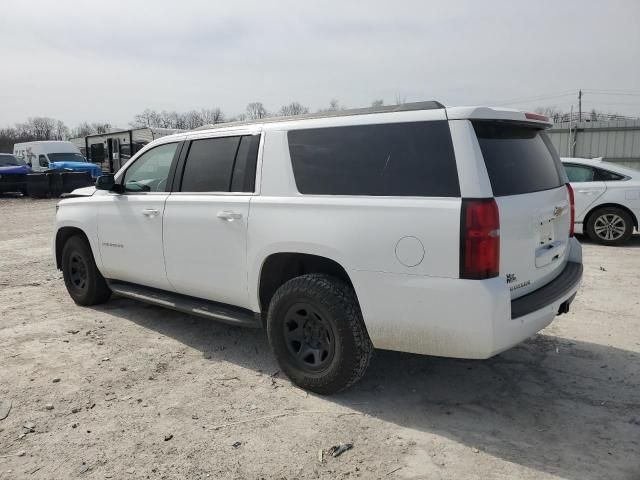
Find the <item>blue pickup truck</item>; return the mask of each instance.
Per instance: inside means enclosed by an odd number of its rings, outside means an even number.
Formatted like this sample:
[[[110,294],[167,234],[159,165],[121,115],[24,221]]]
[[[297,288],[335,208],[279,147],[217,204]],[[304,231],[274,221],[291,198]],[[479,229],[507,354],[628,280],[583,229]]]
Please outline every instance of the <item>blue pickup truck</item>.
[[[27,175],[31,172],[31,168],[24,162],[11,154],[4,154],[0,153],[0,193],[13,192],[20,192],[26,195],[27,193]]]

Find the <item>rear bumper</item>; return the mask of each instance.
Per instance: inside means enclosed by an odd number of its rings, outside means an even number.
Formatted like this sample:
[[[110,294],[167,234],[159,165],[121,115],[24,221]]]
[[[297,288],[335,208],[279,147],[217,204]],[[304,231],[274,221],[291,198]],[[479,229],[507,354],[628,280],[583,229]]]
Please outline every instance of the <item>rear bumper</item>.
[[[356,271],[350,272],[370,337],[376,348],[447,357],[481,359],[490,357],[516,345],[547,326],[558,313],[563,313],[575,296],[582,279],[582,258],[580,244],[572,237],[568,262],[561,274],[550,283],[536,291],[512,302],[506,281],[502,277],[480,281]]]
[[[537,311],[566,297],[567,293],[575,292],[582,279],[583,267],[582,263],[571,262],[567,262],[565,268],[555,279],[539,289],[524,296],[511,301],[511,318],[516,319]]]

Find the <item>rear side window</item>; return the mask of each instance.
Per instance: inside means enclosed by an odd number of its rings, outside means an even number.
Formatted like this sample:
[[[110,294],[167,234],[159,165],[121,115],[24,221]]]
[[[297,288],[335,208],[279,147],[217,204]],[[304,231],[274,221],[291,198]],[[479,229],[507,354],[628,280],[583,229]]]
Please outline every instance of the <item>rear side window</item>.
[[[622,175],[614,173],[609,171],[596,168],[594,177],[596,181],[616,181],[623,180],[625,177]]]
[[[212,138],[192,141],[187,156],[182,179],[181,192],[224,192],[229,191],[234,161],[241,137],[224,137],[222,138]]]
[[[248,135],[246,136],[222,137],[205,139],[192,141],[186,157],[180,192],[254,192],[258,149],[261,135]]]
[[[305,194],[391,196],[414,196],[459,197],[460,193],[456,165],[448,123],[444,121],[402,123],[322,128],[288,131],[289,147],[296,184],[299,192]]]
[[[570,164],[564,164],[564,167],[570,182],[590,182],[594,180],[594,171],[592,168],[585,166]]]
[[[254,135],[250,136],[243,136],[239,145],[233,175],[231,187],[231,192],[254,192],[255,188],[255,179],[257,158],[260,139],[260,135]]]
[[[564,177],[561,170],[560,160],[543,130],[525,125],[506,122],[476,121],[473,125],[480,145],[491,184],[494,197],[523,194],[556,188],[564,184]]]

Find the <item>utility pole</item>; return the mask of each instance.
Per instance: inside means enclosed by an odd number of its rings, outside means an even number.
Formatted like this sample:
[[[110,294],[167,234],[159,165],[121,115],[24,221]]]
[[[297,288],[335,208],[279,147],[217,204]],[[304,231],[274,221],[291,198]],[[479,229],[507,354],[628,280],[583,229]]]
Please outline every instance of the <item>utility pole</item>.
[[[578,96],[579,104],[579,115],[578,113],[579,122],[583,121],[582,120],[582,102],[581,104],[582,96],[582,91],[580,88]]]

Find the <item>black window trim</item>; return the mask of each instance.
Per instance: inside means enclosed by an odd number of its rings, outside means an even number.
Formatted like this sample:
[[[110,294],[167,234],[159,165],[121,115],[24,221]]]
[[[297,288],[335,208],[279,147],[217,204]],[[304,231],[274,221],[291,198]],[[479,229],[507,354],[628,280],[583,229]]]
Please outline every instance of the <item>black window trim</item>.
[[[238,196],[254,196],[259,194],[258,183],[258,174],[261,169],[261,161],[263,136],[261,131],[243,131],[239,132],[225,132],[225,134],[212,135],[186,139],[183,143],[182,151],[176,163],[176,167],[171,185],[170,193],[174,195],[197,195],[201,196],[205,195]],[[257,154],[256,169],[254,179],[254,188],[252,192],[236,192],[230,191],[232,184],[237,162],[237,156],[241,143],[241,139],[237,145],[228,186],[229,190],[225,191],[189,192],[181,192],[182,182],[186,165],[186,161],[191,145],[194,141],[222,138],[245,137],[251,137],[253,136],[260,136]]]
[[[171,142],[164,142],[146,150],[136,157],[134,161],[129,164],[126,168],[118,172],[118,183],[124,187],[124,181],[127,171],[133,165],[141,158],[149,152],[159,147],[171,144],[177,144],[177,146],[169,171],[164,192],[134,192],[123,190],[123,192],[118,195],[148,195],[167,194],[171,192],[171,186],[173,183],[177,165],[185,143],[186,142],[182,140]],[[140,152],[136,152],[137,155]]]

